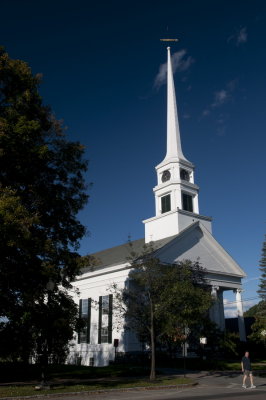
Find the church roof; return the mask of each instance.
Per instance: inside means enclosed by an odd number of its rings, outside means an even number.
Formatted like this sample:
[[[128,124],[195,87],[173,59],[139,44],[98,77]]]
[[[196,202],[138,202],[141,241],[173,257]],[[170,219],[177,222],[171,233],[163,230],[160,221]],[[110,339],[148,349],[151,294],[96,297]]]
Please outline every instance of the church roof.
[[[246,276],[245,272],[241,268],[238,264],[231,256],[217,241],[213,236],[201,222],[197,221],[186,228],[173,238],[161,248],[157,250],[155,254],[162,262],[171,264],[180,261],[184,260],[199,261],[202,267],[206,269],[208,273],[215,274],[219,274],[238,277],[238,278],[242,278]]]
[[[91,254],[99,264],[93,269],[96,270],[127,262],[130,257],[130,253],[133,251],[138,254],[141,254],[143,251],[143,247],[145,244],[145,238],[140,239],[136,240],[130,242],[132,247],[128,242],[124,244],[120,245],[107,249]],[[153,242],[153,247],[157,250],[162,247],[178,235],[175,235],[170,237],[166,238]],[[90,267],[87,267],[82,270],[82,273],[88,272],[90,269]]]
[[[163,263],[169,264],[188,259],[192,261],[199,261],[202,267],[206,269],[208,273],[215,274],[219,274],[238,277],[241,278],[245,276],[244,272],[237,263],[216,240],[208,230],[204,226],[201,222],[197,221],[176,235],[152,242],[155,250],[154,255],[160,259]],[[98,270],[125,263],[129,260],[131,251],[141,255],[145,244],[144,238],[130,242],[132,246],[127,243],[97,252],[91,255],[100,263],[93,270]],[[90,267],[82,269],[82,274],[91,271]]]

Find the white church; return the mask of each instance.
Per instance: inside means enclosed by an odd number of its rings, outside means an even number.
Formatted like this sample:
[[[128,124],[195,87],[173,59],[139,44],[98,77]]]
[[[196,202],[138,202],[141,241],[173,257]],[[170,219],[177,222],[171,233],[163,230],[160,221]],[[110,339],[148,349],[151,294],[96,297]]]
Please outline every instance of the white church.
[[[205,269],[211,292],[215,302],[210,311],[210,317],[222,331],[225,327],[223,296],[223,291],[231,291],[235,293],[238,316],[239,334],[242,341],[246,340],[241,294],[242,290],[241,279],[246,276],[244,272],[236,262],[215,239],[212,234],[212,218],[199,214],[199,188],[194,181],[194,165],[186,159],[182,152],[170,50],[168,46],[167,75],[167,150],[166,155],[162,162],[156,166],[157,178],[157,184],[153,189],[155,200],[155,216],[143,221],[145,228],[145,238],[133,241],[132,244],[135,251],[141,253],[144,243],[153,242],[157,257],[164,263],[173,263],[187,259],[194,261],[198,260]],[[115,282],[118,286],[123,287],[130,271],[128,243],[98,252],[92,255],[99,261],[99,265],[92,270],[88,267],[83,269],[82,274],[77,277],[73,285],[78,291],[75,295],[75,301],[79,304],[80,314],[86,323],[86,327],[76,337],[70,351],[68,362],[74,362],[78,359],[84,365],[104,366],[114,359],[116,351],[124,353],[142,350],[142,346],[137,340],[135,335],[122,329],[116,330],[113,312],[113,298],[110,292],[110,285]]]

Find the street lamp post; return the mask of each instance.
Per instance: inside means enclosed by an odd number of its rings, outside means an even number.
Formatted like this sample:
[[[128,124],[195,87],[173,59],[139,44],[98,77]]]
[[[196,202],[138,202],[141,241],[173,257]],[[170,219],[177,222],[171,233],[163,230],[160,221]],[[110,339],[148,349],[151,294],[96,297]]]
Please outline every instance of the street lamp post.
[[[200,339],[200,343],[202,347],[202,359],[205,360],[206,358],[205,354],[204,353],[204,345],[207,344],[207,338],[205,337],[201,337]]]
[[[184,377],[186,377],[186,366],[187,348],[189,347],[187,341],[188,335],[189,337],[190,329],[187,327],[184,328],[183,341],[182,345],[183,355],[183,361]]]
[[[50,386],[46,380],[46,370],[48,366],[48,355],[49,347],[46,333],[44,336],[40,333],[39,335],[40,341],[40,348],[41,352],[39,354],[39,358],[41,369],[41,381],[40,385],[36,386],[35,389],[37,390],[46,389],[50,389]],[[46,286],[47,292],[47,310],[49,310],[49,307],[51,303],[51,294],[54,290],[55,284],[50,278]]]
[[[114,343],[115,353],[114,362],[116,363],[117,354],[117,350],[119,343],[119,339],[114,339]]]

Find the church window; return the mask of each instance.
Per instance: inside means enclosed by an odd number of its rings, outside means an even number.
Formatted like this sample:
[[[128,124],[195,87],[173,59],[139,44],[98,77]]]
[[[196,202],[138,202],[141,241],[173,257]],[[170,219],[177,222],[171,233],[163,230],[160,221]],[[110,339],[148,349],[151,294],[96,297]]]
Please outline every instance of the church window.
[[[171,198],[169,193],[168,195],[161,197],[161,212],[163,213],[167,212],[171,210]]]
[[[190,181],[190,176],[189,171],[188,171],[185,169],[180,169],[180,177],[181,179],[186,181]]]
[[[113,300],[113,295],[108,295],[104,296],[100,296],[99,299],[99,316],[98,337],[98,343],[112,343],[112,322]]]
[[[80,299],[79,306],[79,314],[80,318],[84,321],[84,326],[78,333],[78,343],[90,343],[90,335],[91,315],[91,299],[89,298],[87,299]]]
[[[102,327],[101,330],[101,343],[108,343],[108,327]]]
[[[104,315],[109,313],[109,297],[108,295],[106,296],[102,296],[102,314]]]
[[[188,211],[193,212],[193,199],[191,195],[184,193],[182,193],[182,200],[183,210],[184,210]]]

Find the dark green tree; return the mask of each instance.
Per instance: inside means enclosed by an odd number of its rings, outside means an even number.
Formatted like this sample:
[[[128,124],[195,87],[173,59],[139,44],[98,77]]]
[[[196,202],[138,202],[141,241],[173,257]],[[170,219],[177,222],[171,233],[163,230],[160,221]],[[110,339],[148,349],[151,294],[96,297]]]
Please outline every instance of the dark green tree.
[[[263,310],[264,308],[265,310],[265,303],[262,299],[260,302],[251,307],[247,310],[244,313],[244,317],[254,317],[254,318],[260,315]]]
[[[257,312],[255,316],[255,322],[252,326],[252,334],[250,335],[250,339],[259,344],[263,344],[266,348],[266,241],[264,241],[262,248],[262,256],[260,262],[260,268],[261,274],[259,286],[258,293],[261,299],[260,303],[258,304],[258,308]]]
[[[150,380],[155,379],[155,357],[156,345],[161,341],[165,342],[167,340],[184,342],[192,328],[202,322],[212,302],[210,291],[207,286],[203,269],[197,262],[185,261],[170,265],[162,265],[151,245],[147,245],[140,257],[132,253],[133,258],[131,262],[132,269],[129,274],[128,283],[123,290],[119,290],[115,285],[115,306],[119,311],[125,320],[125,328],[130,328],[136,333],[141,340],[149,343],[151,351],[151,363]]]
[[[82,264],[88,260],[82,260],[78,253],[79,242],[85,233],[85,229],[76,216],[88,200],[84,178],[88,163],[84,159],[84,148],[80,143],[68,141],[61,125],[54,117],[49,107],[44,105],[38,91],[41,76],[33,75],[28,65],[24,61],[11,59],[2,47],[0,53],[0,238],[0,308],[0,353],[7,357],[26,360],[41,347],[51,353],[65,351],[66,345],[78,323],[76,304],[66,293],[71,286],[71,282],[78,273]]]
[[[263,243],[262,252],[262,256],[260,262],[260,267],[261,275],[260,280],[258,293],[261,299],[266,302],[266,234],[265,236],[265,240]]]

